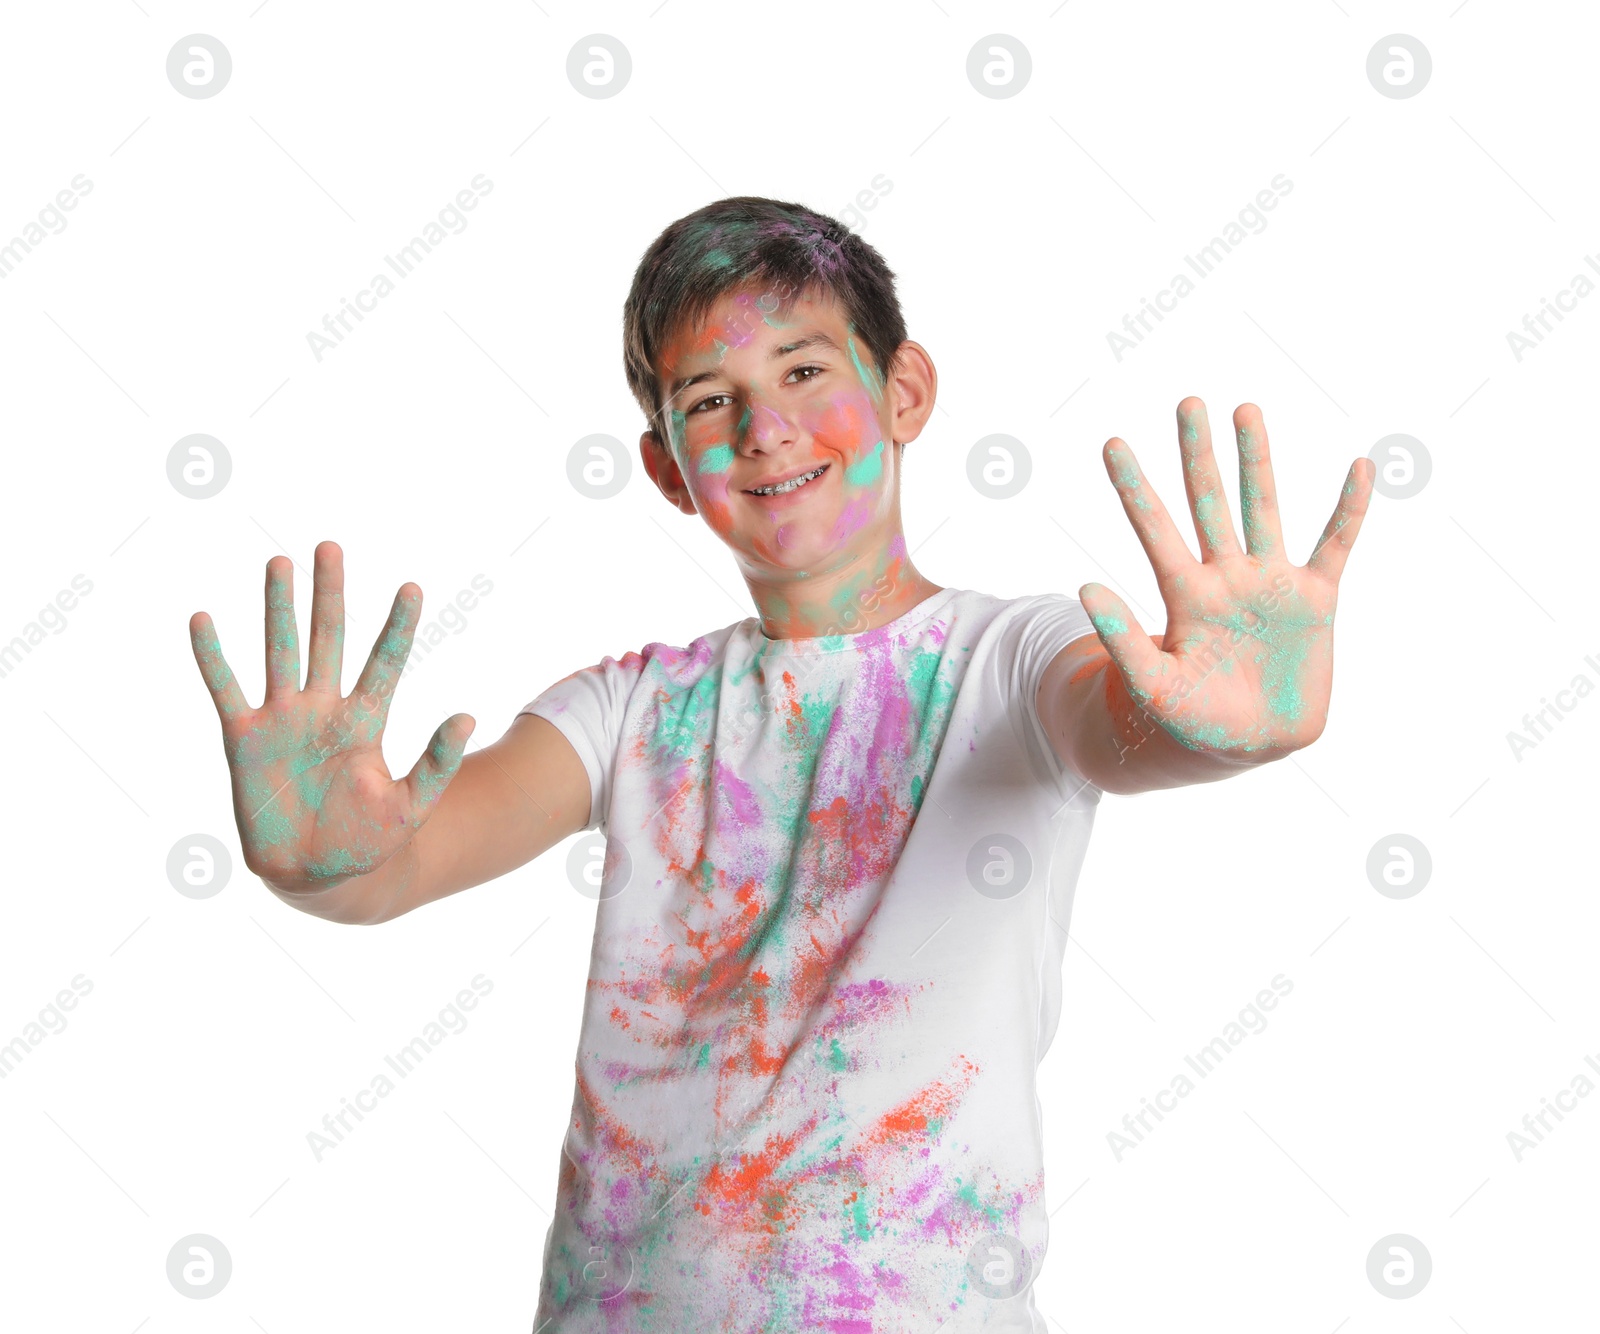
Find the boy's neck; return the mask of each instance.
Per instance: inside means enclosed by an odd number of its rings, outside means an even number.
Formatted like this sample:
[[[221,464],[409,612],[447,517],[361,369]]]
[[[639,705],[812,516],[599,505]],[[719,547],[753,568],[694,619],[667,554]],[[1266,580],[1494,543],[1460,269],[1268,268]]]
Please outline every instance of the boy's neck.
[[[845,569],[836,573],[776,582],[746,573],[746,581],[757,608],[762,632],[770,639],[790,639],[857,634],[890,623],[942,589],[919,572],[906,556],[889,560],[876,570]]]

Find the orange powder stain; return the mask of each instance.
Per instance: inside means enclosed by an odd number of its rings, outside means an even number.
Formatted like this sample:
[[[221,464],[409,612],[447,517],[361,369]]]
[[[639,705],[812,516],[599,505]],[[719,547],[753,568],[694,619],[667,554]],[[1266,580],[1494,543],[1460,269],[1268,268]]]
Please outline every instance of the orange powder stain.
[[[722,1213],[758,1213],[765,1231],[774,1232],[782,1230],[791,1182],[778,1181],[776,1175],[795,1148],[808,1136],[815,1124],[814,1120],[790,1134],[770,1137],[760,1152],[741,1156],[729,1167],[722,1159],[714,1164],[696,1194],[694,1206],[702,1215],[710,1217],[714,1209]]]
[[[928,1134],[931,1122],[944,1121],[955,1111],[978,1072],[978,1067],[963,1056],[958,1056],[959,1070],[953,1081],[935,1080],[908,1099],[880,1117],[868,1138],[869,1143],[884,1146],[911,1136]]]
[[[872,450],[880,436],[880,425],[875,411],[864,394],[830,402],[820,414],[809,416],[805,423],[819,452],[831,450],[844,455],[848,465],[853,464]]]
[[[1108,652],[1101,646],[1093,650],[1088,656],[1084,664],[1078,667],[1069,678],[1069,684],[1076,684],[1091,677],[1107,665],[1111,660]]]

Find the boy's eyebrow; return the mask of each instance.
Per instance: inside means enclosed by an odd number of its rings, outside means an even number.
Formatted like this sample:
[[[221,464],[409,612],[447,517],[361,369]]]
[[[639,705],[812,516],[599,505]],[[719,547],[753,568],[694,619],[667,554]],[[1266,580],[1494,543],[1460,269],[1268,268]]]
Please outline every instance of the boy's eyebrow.
[[[812,331],[797,339],[773,347],[769,353],[769,361],[776,360],[810,347],[826,347],[843,356],[843,350],[825,331]],[[668,397],[670,401],[675,399],[686,389],[694,385],[716,377],[720,372],[716,370],[706,370],[695,375],[680,377],[672,381]]]

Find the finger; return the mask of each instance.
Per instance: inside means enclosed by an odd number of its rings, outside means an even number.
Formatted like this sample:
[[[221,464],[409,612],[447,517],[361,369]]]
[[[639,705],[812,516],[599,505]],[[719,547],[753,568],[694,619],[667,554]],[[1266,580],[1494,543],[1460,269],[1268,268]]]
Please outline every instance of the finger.
[[[314,562],[308,673],[305,689],[338,692],[341,684],[344,617],[342,550],[333,541],[325,541],[317,545]]]
[[[420,612],[422,594],[418,585],[408,581],[397,593],[386,625],[372,649],[351,697],[356,704],[355,717],[358,722],[364,724],[375,721],[380,734],[385,724],[394,689],[409,653]]]
[[[1375,464],[1369,459],[1362,458],[1353,462],[1341,491],[1340,499],[1307,564],[1307,569],[1337,584],[1368,508],[1375,474]]]
[[[1149,559],[1164,593],[1172,578],[1196,563],[1164,505],[1146,480],[1132,450],[1119,438],[1113,437],[1103,448],[1103,460],[1128,517]]]
[[[1222,487],[1213,453],[1207,413],[1203,401],[1191,395],[1178,405],[1179,438],[1188,500],[1200,544],[1202,561],[1207,561],[1240,554],[1240,547],[1232,525],[1226,493]]]
[[[1155,679],[1161,672],[1161,652],[1141,627],[1122,599],[1105,585],[1090,583],[1080,587],[1079,598],[1090,618],[1101,641],[1128,685],[1130,694],[1141,703],[1149,698],[1150,691],[1137,683]]]
[[[266,699],[298,691],[300,686],[300,665],[298,636],[293,599],[293,564],[286,556],[276,556],[267,563],[265,596],[266,660],[267,676]]]
[[[224,724],[249,710],[241,688],[225,659],[211,619],[207,613],[197,612],[191,618],[189,625],[192,649],[209,692]]]
[[[475,721],[470,715],[462,713],[447,719],[434,733],[429,745],[406,776],[414,817],[424,817],[430,813],[462,762],[466,741],[475,729]]]
[[[1261,412],[1256,405],[1247,403],[1236,408],[1234,415],[1240,474],[1241,518],[1247,550],[1251,555],[1272,556],[1282,553],[1282,534],[1267,434]]]

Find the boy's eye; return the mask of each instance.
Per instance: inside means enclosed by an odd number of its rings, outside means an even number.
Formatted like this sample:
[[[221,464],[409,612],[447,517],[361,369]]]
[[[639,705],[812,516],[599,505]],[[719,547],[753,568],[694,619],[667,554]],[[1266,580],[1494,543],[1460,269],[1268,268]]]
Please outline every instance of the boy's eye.
[[[718,400],[727,400],[731,403],[731,395],[724,393],[712,394],[695,404],[685,415],[691,415],[705,411],[714,411],[719,407]],[[795,368],[790,373],[790,378],[804,372],[813,372],[796,383],[806,383],[825,368],[812,364],[806,364]]]

